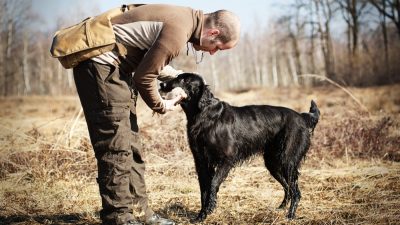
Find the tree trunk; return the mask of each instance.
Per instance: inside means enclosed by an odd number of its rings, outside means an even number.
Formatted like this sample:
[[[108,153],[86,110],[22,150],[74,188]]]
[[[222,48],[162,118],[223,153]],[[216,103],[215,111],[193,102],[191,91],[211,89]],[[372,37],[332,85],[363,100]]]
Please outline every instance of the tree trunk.
[[[299,82],[298,84],[298,72],[297,72],[295,63],[292,55],[290,54],[288,54],[289,63],[290,67],[290,71],[292,76],[293,84],[296,86],[298,86]]]
[[[352,55],[356,58],[357,58],[358,52],[358,41],[359,27],[359,23],[357,7],[357,1],[355,0],[350,0],[349,11],[350,15],[352,19],[352,26],[349,27],[352,29]]]
[[[330,23],[333,17],[332,12],[331,5],[326,1],[325,5],[324,5],[325,25],[325,39],[328,61],[328,67],[327,71],[328,77],[333,78],[331,79],[335,78],[336,74],[335,69],[335,61],[334,52],[330,30]]]
[[[254,75],[256,79],[255,80],[255,81],[257,85],[261,85],[262,83],[262,75],[260,63],[259,57],[260,59],[259,52],[259,51],[257,47],[255,46],[250,46],[251,50],[252,48],[252,52],[251,56],[253,59]]]
[[[388,43],[388,39],[386,21],[386,16],[384,13],[380,13],[382,18],[381,24],[383,40],[384,44],[384,51],[385,69],[385,76],[387,76],[388,78],[389,66],[389,56]],[[382,0],[382,2],[383,10],[386,11],[386,0]]]
[[[10,18],[7,23],[7,37],[6,50],[6,54],[5,61],[6,59],[5,68],[5,95],[7,96],[12,94],[13,90],[14,83],[13,82],[14,79],[12,69],[13,71],[12,64],[11,52],[13,41],[13,22]]]
[[[269,54],[264,56],[262,54],[261,57],[261,74],[262,78],[261,83],[263,87],[268,86],[269,82]],[[265,51],[266,54],[269,51]]]
[[[400,0],[394,0],[391,7],[392,9],[392,13],[393,13],[391,18],[393,22],[396,26],[398,34],[398,38],[400,39]],[[385,9],[384,12],[386,12]],[[381,0],[383,1],[385,0]]]
[[[322,54],[323,52],[324,59],[325,75],[328,76],[329,76],[329,67],[330,69],[328,52],[327,50],[326,37],[325,33],[322,19],[320,9],[321,4],[320,0],[315,0],[317,1],[314,1],[316,8],[316,12],[318,20],[318,29],[321,45],[320,43]]]
[[[2,41],[4,40],[3,35],[3,30],[2,30],[4,23],[4,16],[5,2],[2,3],[0,7],[0,94],[1,96],[5,96],[6,91],[5,90],[6,86],[5,77],[5,72],[4,55],[4,44],[6,44]]]
[[[397,17],[394,18],[397,18],[397,22],[395,22],[397,29],[398,33],[399,37],[398,35],[399,39],[400,39],[400,0],[395,0],[395,4],[397,7]]]
[[[292,45],[294,56],[295,65],[296,69],[299,74],[302,74],[302,68],[300,56],[300,51],[297,37],[293,35],[291,35],[292,41]]]
[[[210,57],[211,69],[211,73],[214,86],[215,89],[218,90],[219,90],[220,86],[219,88],[219,83],[217,73],[217,69],[215,65],[215,61],[214,57]]]
[[[29,62],[28,57],[29,59],[29,54],[28,49],[29,45],[28,40],[28,35],[25,31],[23,39],[23,56],[22,54],[23,59],[22,63],[23,67],[23,71],[22,71],[24,83],[24,95],[26,95],[31,92],[30,79],[30,75]]]
[[[283,52],[282,52],[278,60],[278,67],[280,72],[280,76],[279,77],[281,81],[281,86],[286,87],[289,85],[290,79],[291,78],[290,74],[290,70],[287,65],[289,64],[289,59],[288,61],[287,53]]]
[[[272,79],[272,83],[273,87],[278,87],[279,84],[278,77],[277,53],[277,49],[276,32],[276,28],[274,24],[272,27],[271,25],[272,31],[271,39],[272,41]]]
[[[238,55],[234,54],[232,54],[228,56],[229,58],[229,62],[232,73],[232,78],[228,80],[230,80],[230,81],[228,85],[229,88],[238,88],[239,84],[240,70],[240,63],[238,59]]]
[[[275,50],[273,54],[272,65],[272,75],[273,83],[273,87],[278,87],[279,84],[278,79],[277,61],[277,59],[276,52]]]

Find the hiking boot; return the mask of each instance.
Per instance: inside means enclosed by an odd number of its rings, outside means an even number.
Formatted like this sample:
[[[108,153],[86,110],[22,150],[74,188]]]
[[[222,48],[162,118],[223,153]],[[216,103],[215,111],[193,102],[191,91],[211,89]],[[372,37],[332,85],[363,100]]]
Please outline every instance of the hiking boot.
[[[154,214],[147,220],[145,224],[148,225],[175,225],[175,222],[171,220],[164,218],[163,218],[159,215],[155,213],[156,214]]]

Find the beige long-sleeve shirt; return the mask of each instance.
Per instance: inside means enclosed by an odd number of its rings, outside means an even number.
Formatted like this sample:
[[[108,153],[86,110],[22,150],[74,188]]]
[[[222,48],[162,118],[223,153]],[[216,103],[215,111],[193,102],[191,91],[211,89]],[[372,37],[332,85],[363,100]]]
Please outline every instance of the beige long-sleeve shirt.
[[[161,80],[167,76],[172,75],[177,72],[172,68],[167,66],[172,59],[178,55],[181,50],[185,47],[187,42],[189,42],[200,45],[200,40],[203,27],[203,12],[186,7],[156,4],[138,6],[137,7],[116,17],[112,18],[113,27],[117,42],[122,44],[127,47],[128,53],[122,61],[118,56],[118,53],[111,51],[91,59],[97,62],[111,64],[117,61],[134,72],[134,77],[135,85],[146,104],[153,110],[160,113],[164,113],[165,109],[157,87],[157,79],[161,78]]]

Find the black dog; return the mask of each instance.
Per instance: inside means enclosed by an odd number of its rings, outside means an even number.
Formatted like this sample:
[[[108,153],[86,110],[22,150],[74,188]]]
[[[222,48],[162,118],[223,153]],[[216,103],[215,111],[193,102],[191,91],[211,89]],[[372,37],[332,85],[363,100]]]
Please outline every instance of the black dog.
[[[314,101],[311,102],[310,112],[300,114],[288,108],[263,105],[251,105],[240,107],[232,106],[214,97],[202,78],[194,74],[185,73],[172,80],[161,84],[160,92],[169,92],[177,87],[181,87],[186,93],[188,97],[180,103],[187,117],[187,131],[190,147],[193,155],[201,192],[201,210],[196,218],[192,222],[201,222],[213,211],[216,206],[217,193],[221,184],[225,179],[231,169],[253,155],[259,153],[263,154],[265,165],[271,174],[283,187],[285,194],[284,198],[279,208],[284,208],[290,200],[290,208],[287,215],[288,219],[293,219],[298,204],[301,197],[298,185],[299,167],[301,162],[310,146],[310,137],[318,121],[320,113]]]

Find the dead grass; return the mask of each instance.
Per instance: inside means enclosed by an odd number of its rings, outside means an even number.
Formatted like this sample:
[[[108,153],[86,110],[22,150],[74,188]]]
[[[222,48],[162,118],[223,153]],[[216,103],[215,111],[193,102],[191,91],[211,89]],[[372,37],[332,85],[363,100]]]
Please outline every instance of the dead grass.
[[[311,98],[315,100],[323,113],[316,130],[311,149],[301,171],[300,183],[302,196],[296,220],[288,222],[285,218],[286,211],[275,210],[284,196],[281,187],[267,172],[261,159],[257,158],[232,171],[220,189],[217,209],[203,224],[397,224],[400,219],[400,115],[400,84],[391,86],[363,89],[349,89],[360,102],[367,107],[369,113],[359,109],[358,105],[342,91],[336,88],[324,87],[309,89],[254,89],[239,93],[217,93],[218,97],[235,105],[254,104],[267,104],[287,106],[299,111],[308,111]],[[96,164],[77,97],[30,97],[1,99],[0,108],[0,224],[97,224],[101,205],[96,182]],[[175,220],[181,224],[188,224],[200,207],[198,185],[192,157],[187,145],[184,113],[179,111],[156,117],[140,101],[138,109],[139,119],[147,167],[147,182],[151,204],[154,210]]]

